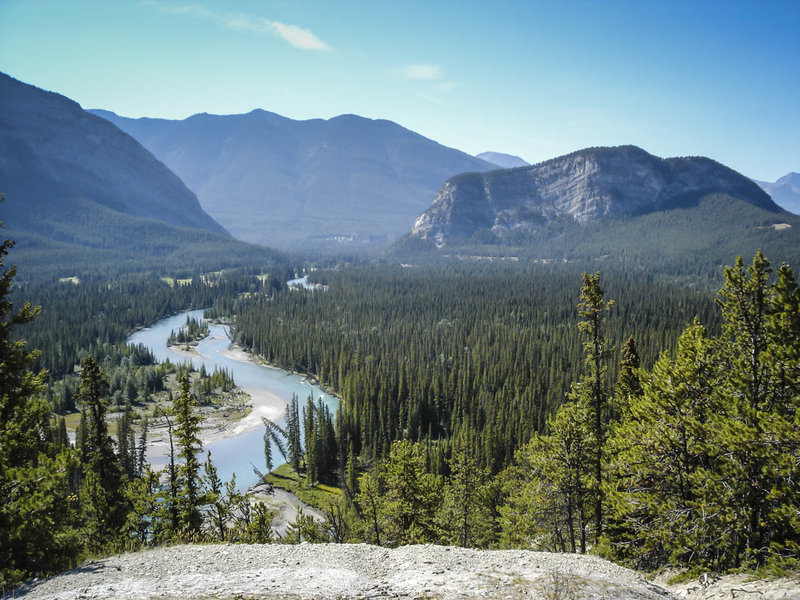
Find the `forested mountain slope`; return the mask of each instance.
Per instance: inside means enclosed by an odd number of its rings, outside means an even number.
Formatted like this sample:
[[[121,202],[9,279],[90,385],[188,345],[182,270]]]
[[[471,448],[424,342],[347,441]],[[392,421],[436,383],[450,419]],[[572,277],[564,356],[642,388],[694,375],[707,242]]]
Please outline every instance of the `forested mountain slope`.
[[[0,73],[0,191],[6,196],[0,214],[7,227],[6,235],[18,241],[16,260],[40,268],[51,268],[61,273],[111,264],[136,271],[147,264],[183,263],[201,265],[203,256],[219,266],[241,254],[263,259],[265,252],[234,241],[222,227],[202,210],[195,196],[180,179],[132,138],[107,121],[85,111],[76,103],[58,94],[44,91]],[[224,262],[218,259],[223,253],[228,253]]]
[[[239,239],[277,247],[305,247],[309,244],[354,246],[395,240],[405,233],[447,178],[464,171],[484,171],[495,167],[491,164],[435,142],[387,120],[374,120],[347,114],[327,120],[318,119],[298,121],[258,109],[246,114],[234,115],[198,114],[181,121],[158,119],[127,119],[106,111],[94,111],[130,134],[173,170],[197,194],[203,207]]]
[[[781,208],[751,180],[711,159],[700,157],[661,159],[631,145],[611,148],[590,148],[528,167],[455,176],[444,185],[430,207],[418,219],[402,246],[407,249],[439,248],[443,252],[513,253],[539,259],[593,260],[603,258],[633,260],[654,265],[665,262],[702,262],[714,265],[724,264],[740,253],[750,253],[761,247],[779,260],[796,260],[800,239],[800,219]]]

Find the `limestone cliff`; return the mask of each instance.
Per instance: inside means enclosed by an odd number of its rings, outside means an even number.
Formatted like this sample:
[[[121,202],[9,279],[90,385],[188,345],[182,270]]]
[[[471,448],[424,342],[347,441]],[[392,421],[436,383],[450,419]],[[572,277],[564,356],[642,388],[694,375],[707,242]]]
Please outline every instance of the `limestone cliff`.
[[[468,237],[482,230],[488,230],[501,239],[510,232],[534,233],[549,221],[567,217],[580,223],[614,216],[639,215],[694,205],[709,194],[726,194],[768,211],[782,212],[766,193],[746,177],[710,159],[701,157],[660,159],[633,145],[609,148],[594,148],[583,150],[528,167],[459,175],[448,180],[439,192],[430,208],[418,217],[411,231],[411,238],[435,241],[440,247],[452,239]]]

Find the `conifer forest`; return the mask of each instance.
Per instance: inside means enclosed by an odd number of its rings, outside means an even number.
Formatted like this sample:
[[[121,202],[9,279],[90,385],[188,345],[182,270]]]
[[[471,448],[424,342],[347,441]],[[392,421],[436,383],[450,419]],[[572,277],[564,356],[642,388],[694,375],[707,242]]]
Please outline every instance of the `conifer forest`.
[[[646,572],[666,565],[721,572],[739,568],[789,569],[796,566],[800,537],[800,291],[790,265],[772,265],[760,251],[749,260],[735,258],[716,285],[612,268],[589,273],[575,267],[448,263],[403,267],[380,263],[332,264],[311,273],[312,289],[287,288],[284,283],[299,266],[278,261],[262,269],[241,269],[194,277],[180,285],[154,278],[41,285],[17,284],[11,240],[3,242],[0,435],[0,576],[6,588],[32,576],[55,573],[87,557],[177,542],[364,542],[392,547],[416,542],[483,548],[520,548],[597,554]],[[312,377],[341,399],[338,412],[311,398],[293,398],[283,426],[264,418],[265,461],[256,469],[264,480],[284,461],[307,489],[322,485],[337,492],[316,503],[328,517],[321,523],[302,513],[281,539],[270,530],[271,512],[219,476],[211,453],[202,459],[200,406],[213,403],[237,385],[230,374],[157,361],[146,348],[124,344],[130,331],[181,310],[206,307],[206,316],[227,322],[233,341],[270,364]],[[168,424],[170,463],[156,472],[145,459],[149,421]],[[169,343],[186,345],[208,333],[203,323],[191,318]],[[66,431],[69,415],[78,415],[72,436]],[[153,401],[168,395],[167,407]]]

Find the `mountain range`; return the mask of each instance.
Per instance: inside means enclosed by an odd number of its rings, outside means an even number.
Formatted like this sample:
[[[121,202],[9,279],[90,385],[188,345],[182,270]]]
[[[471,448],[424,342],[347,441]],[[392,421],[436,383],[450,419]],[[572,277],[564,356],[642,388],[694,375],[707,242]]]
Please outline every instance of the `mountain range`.
[[[756,181],[756,183],[770,195],[777,204],[795,214],[800,214],[800,173],[791,172],[772,183],[768,182]]]
[[[296,121],[260,110],[243,115],[219,116],[203,114],[184,120],[128,119],[100,110],[101,117],[83,110],[76,102],[0,74],[0,190],[5,196],[0,213],[8,228],[4,236],[18,240],[15,259],[49,272],[158,269],[210,269],[272,260],[275,253],[233,239],[227,231],[262,244],[305,249],[385,243],[407,233],[394,249],[400,252],[512,255],[548,260],[631,258],[644,262],[725,264],[760,247],[777,260],[796,262],[800,255],[800,217],[784,210],[754,182],[709,158],[696,157],[661,159],[633,146],[585,149],[535,165],[506,169],[446,147],[388,121],[345,115],[327,120]],[[797,196],[798,174],[790,174],[773,184],[759,183],[784,205]],[[495,152],[482,155],[497,162],[522,160]],[[200,199],[169,169],[170,165],[201,194]]]
[[[408,250],[438,249],[440,253],[512,253],[550,260],[646,257],[654,262],[691,256],[693,260],[730,262],[737,255],[750,253],[760,246],[776,260],[796,258],[800,252],[800,218],[779,207],[754,181],[708,158],[694,157],[662,159],[634,146],[585,149],[532,166],[481,173],[466,173],[449,179],[441,189],[430,208],[421,214],[398,248]]]
[[[2,235],[15,239],[14,262],[22,262],[37,270],[52,269],[54,273],[68,273],[75,269],[99,269],[111,263],[135,270],[166,264],[179,265],[190,269],[208,259],[215,265],[236,263],[239,256],[251,259],[266,258],[269,253],[232,239],[225,229],[201,208],[196,197],[177,176],[132,138],[104,119],[91,114],[66,97],[30,86],[0,72],[0,190],[6,199],[0,206],[0,216],[8,229]]]
[[[171,169],[196,193],[203,208],[238,239],[280,248],[301,248],[383,243],[399,238],[428,206],[438,190],[447,178],[466,171],[486,171],[497,167],[493,164],[441,145],[390,121],[369,119],[347,114],[330,119],[294,120],[262,110],[236,115],[198,114],[183,120],[131,119],[96,109],[94,114],[102,116],[136,139]]]

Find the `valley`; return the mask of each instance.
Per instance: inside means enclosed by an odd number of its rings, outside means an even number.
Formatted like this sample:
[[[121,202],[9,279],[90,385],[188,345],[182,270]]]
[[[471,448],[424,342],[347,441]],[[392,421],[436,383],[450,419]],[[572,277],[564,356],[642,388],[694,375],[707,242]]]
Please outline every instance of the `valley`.
[[[352,4],[164,2],[64,4],[0,4],[0,153],[0,598],[543,598],[797,598],[800,580],[800,228],[797,155],[794,64],[797,18],[782,3],[679,6],[577,3],[567,20],[549,3],[461,4]]]

